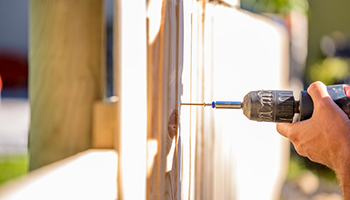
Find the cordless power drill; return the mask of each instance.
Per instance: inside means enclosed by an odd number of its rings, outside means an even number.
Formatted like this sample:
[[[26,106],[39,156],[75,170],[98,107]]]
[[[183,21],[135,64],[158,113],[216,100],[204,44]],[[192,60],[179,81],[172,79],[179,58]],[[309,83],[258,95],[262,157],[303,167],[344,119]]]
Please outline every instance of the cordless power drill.
[[[260,122],[283,122],[288,123],[293,122],[294,113],[299,113],[299,121],[308,119],[312,116],[313,110],[313,103],[312,99],[306,91],[301,91],[299,101],[295,101],[292,91],[280,90],[260,90],[258,91],[252,91],[245,95],[243,102],[227,101],[214,101],[211,103],[182,103],[181,105],[210,106],[213,108],[222,109],[242,109],[244,114],[248,119]],[[331,86],[327,86],[328,93],[336,104],[350,117],[350,85],[333,85]]]

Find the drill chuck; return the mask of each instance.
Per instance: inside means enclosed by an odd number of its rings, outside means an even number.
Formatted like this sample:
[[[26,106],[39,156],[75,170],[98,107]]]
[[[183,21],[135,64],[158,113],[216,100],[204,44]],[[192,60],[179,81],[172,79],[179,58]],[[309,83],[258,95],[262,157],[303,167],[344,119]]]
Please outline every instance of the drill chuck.
[[[295,101],[292,91],[264,90],[260,90],[258,91],[252,91],[245,95],[243,102],[221,101],[212,102],[212,108],[223,109],[242,109],[244,114],[248,119],[256,121],[275,122],[292,122],[293,120],[294,113],[299,112],[299,102]]]
[[[252,91],[247,94],[244,98],[242,105],[243,113],[248,119],[256,121],[277,122],[292,122],[294,114],[298,109],[298,103],[294,100],[293,91],[263,90],[259,91]]]

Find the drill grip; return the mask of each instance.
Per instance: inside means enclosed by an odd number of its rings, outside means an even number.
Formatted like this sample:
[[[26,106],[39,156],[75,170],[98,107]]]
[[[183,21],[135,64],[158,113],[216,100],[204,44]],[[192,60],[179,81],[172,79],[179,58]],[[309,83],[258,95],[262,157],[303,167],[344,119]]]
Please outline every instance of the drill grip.
[[[350,118],[350,96],[346,96],[350,94],[350,86],[346,85],[333,85],[331,86],[327,86],[327,89],[330,96],[337,105],[344,111],[346,115]],[[299,116],[299,121],[302,121],[308,119],[312,117],[313,111],[314,108],[312,99],[309,94],[305,91],[301,91],[300,95]]]

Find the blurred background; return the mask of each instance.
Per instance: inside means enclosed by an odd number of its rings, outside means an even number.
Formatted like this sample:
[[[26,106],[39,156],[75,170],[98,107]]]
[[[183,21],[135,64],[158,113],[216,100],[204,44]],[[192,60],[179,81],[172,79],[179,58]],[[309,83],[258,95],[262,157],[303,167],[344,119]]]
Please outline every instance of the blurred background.
[[[289,82],[297,98],[300,89],[306,89],[309,84],[317,80],[322,81],[327,84],[349,83],[350,79],[349,75],[350,69],[349,63],[350,51],[350,26],[347,21],[350,16],[348,9],[350,5],[350,1],[304,0],[241,0],[241,8],[266,17],[281,24],[288,31],[290,38],[290,69]],[[0,0],[0,73],[2,84],[0,110],[0,184],[18,176],[25,174],[28,166],[27,145],[30,112],[28,98],[28,10],[29,0],[16,1],[10,0]],[[291,145],[291,155],[288,176],[283,188],[281,199],[341,199],[340,192],[334,173],[326,167],[312,162],[305,158],[298,156]],[[113,0],[105,0],[107,43],[107,97],[113,90],[111,82],[112,69],[111,48],[112,41]]]
[[[29,113],[28,90],[28,45],[28,1],[15,1],[0,0],[0,74],[3,85],[1,93],[0,114],[0,184],[17,176],[21,175],[27,172],[28,159],[27,156],[27,142],[30,111]]]

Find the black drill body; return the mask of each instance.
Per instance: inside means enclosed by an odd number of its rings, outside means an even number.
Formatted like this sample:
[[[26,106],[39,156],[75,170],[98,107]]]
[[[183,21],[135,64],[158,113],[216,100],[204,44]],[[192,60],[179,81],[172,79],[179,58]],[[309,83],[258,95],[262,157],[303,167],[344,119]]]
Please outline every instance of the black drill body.
[[[252,91],[247,94],[244,98],[242,103],[242,107],[243,113],[248,119],[256,121],[275,122],[292,122],[293,120],[294,113],[299,113],[298,109],[299,105],[295,100],[292,91],[263,90],[257,91]]]
[[[301,100],[295,101],[292,91],[280,90],[260,90],[258,91],[252,91],[247,94],[244,98],[242,105],[243,112],[246,117],[251,120],[257,121],[274,122],[292,122],[294,117],[295,113],[299,113],[299,121],[302,121],[311,118],[313,111],[313,103],[312,99],[309,94],[305,91],[301,91],[299,96]],[[350,115],[350,99],[347,95],[344,86],[349,87],[346,85],[335,85],[327,87],[328,92],[333,100],[349,117]]]

